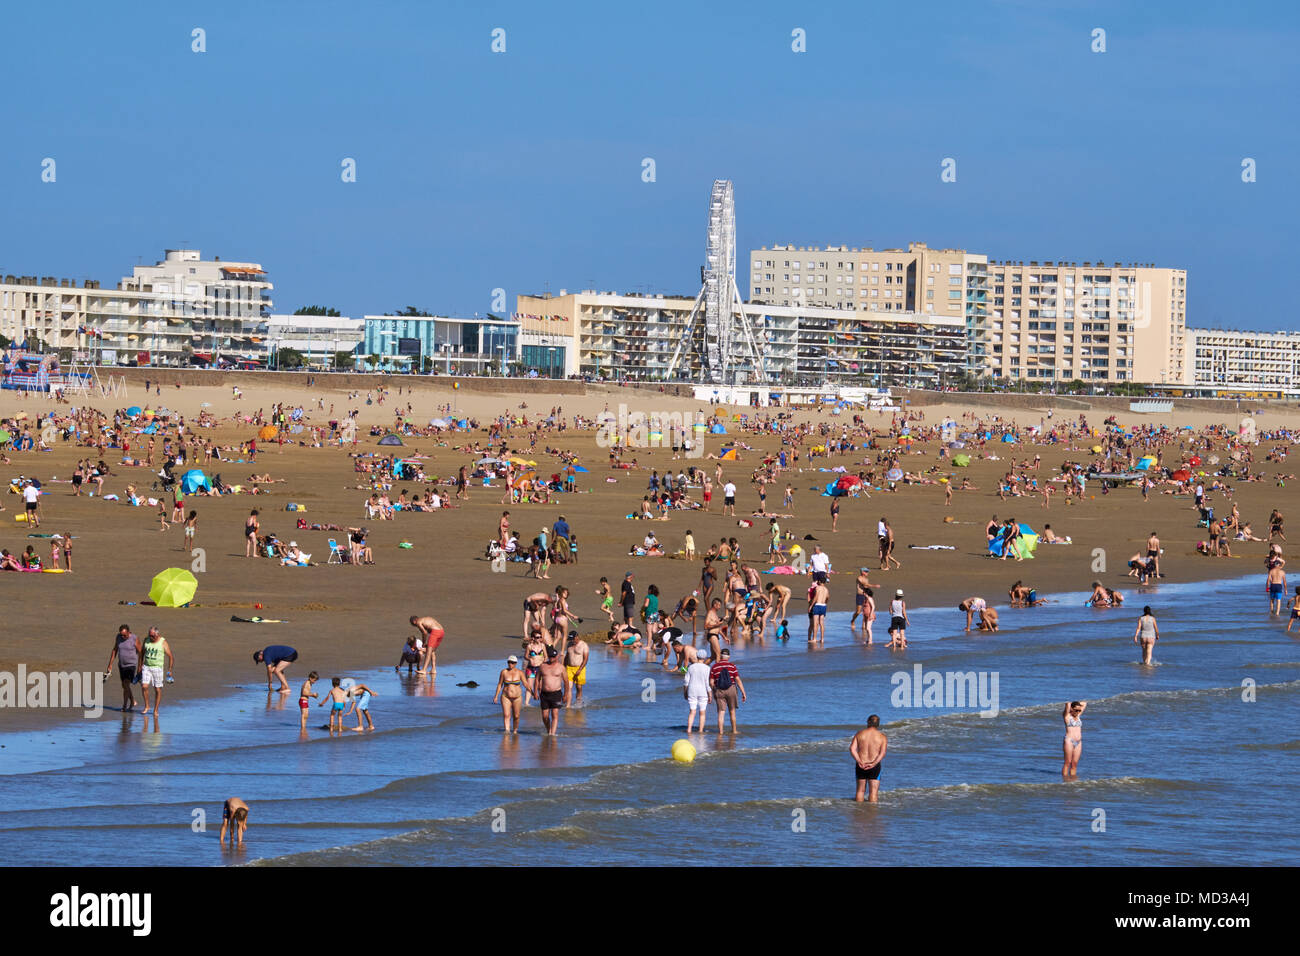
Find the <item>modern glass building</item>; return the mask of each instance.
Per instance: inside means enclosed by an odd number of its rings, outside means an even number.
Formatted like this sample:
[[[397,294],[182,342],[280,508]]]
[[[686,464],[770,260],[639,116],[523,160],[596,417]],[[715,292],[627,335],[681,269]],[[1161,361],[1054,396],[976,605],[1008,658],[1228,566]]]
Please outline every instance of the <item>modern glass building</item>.
[[[364,319],[364,331],[358,359],[363,365],[373,356],[381,356],[380,366],[408,367],[427,358],[435,371],[451,374],[478,374],[491,371],[498,374],[518,358],[520,324],[514,320],[482,317],[466,318],[435,316],[420,317],[366,315]]]

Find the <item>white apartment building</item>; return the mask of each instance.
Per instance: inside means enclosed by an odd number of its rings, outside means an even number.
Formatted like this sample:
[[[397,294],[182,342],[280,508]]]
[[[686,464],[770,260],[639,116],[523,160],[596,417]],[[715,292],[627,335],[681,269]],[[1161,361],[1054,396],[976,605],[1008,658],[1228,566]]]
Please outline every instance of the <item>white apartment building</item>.
[[[202,260],[198,250],[167,250],[164,260],[153,266],[139,266],[114,289],[101,289],[99,281],[49,277],[5,275],[0,283],[0,334],[41,351],[70,351],[77,360],[124,364],[128,361],[173,365],[189,364],[191,357],[222,355],[229,358],[254,358],[263,352],[272,286],[259,264]]]
[[[763,380],[776,385],[901,385],[919,387],[954,383],[965,369],[967,337],[964,318],[911,312],[875,311],[850,312],[844,309],[752,303],[747,306],[764,358]],[[562,368],[565,375],[664,381],[678,345],[686,340],[676,379],[701,381],[702,320],[688,338],[688,322],[695,299],[687,297],[587,291],[572,294],[562,289],[559,295],[519,296],[515,317],[521,322],[521,358],[524,365],[545,375],[549,369]]]
[[[1186,334],[1187,371],[1182,383],[1192,395],[1214,397],[1300,397],[1300,332],[1261,332],[1209,329],[1187,329]]]

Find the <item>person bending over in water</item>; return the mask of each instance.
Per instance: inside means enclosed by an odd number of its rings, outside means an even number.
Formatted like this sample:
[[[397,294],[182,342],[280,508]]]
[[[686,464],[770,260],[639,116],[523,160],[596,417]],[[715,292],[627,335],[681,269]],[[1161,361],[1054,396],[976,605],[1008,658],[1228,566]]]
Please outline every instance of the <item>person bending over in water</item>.
[[[1064,756],[1062,776],[1067,778],[1077,776],[1077,769],[1082,747],[1082,733],[1081,716],[1087,705],[1087,701],[1073,701],[1065,705],[1062,716],[1065,723],[1066,731],[1063,744]]]
[[[230,842],[232,846],[236,845],[236,836],[238,845],[242,846],[249,810],[248,805],[241,799],[232,796],[225,801],[223,809],[223,818],[218,841],[224,846],[228,826],[230,833]]]

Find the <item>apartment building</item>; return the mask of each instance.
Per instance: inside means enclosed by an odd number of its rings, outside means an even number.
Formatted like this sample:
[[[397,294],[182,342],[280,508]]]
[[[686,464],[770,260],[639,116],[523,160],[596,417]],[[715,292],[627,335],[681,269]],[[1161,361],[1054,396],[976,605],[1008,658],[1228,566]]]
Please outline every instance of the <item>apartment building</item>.
[[[1213,329],[1187,329],[1186,333],[1187,369],[1182,383],[1191,394],[1212,397],[1295,397],[1300,395],[1300,332],[1263,332]]]
[[[966,335],[964,318],[892,310],[850,312],[845,309],[753,303],[746,306],[764,359],[761,380],[783,385],[891,385],[920,387],[955,383],[966,367]],[[521,322],[522,363],[544,375],[548,369],[563,367],[565,374],[655,381],[666,379],[680,344],[681,352],[673,379],[702,381],[703,321],[688,333],[694,298],[587,291],[573,294],[561,289],[560,295],[518,296],[516,318]],[[747,378],[756,370],[745,369]]]
[[[1185,374],[1186,270],[1157,268],[1152,265],[1021,261],[988,264],[989,307],[985,324],[977,326],[971,343],[979,365],[991,378],[1014,381],[1059,382],[1078,380],[1105,383],[1134,382],[1159,385],[1181,382]]]
[[[263,352],[272,285],[259,264],[202,260],[199,250],[166,250],[164,260],[153,266],[139,266],[114,289],[103,289],[97,280],[67,278],[5,275],[0,283],[0,334],[43,351],[69,351],[79,360],[113,363],[131,361],[173,365],[188,364],[192,356],[223,355],[231,359],[256,357]]]
[[[1186,374],[1186,271],[1145,264],[988,261],[987,256],[958,249],[930,249],[925,243],[910,243],[906,249],[879,250],[842,246],[819,247],[771,246],[750,252],[750,289],[752,301],[788,306],[803,304],[826,308],[892,312],[901,311],[962,319],[968,338],[967,370],[971,375],[1013,381],[1181,382]]]

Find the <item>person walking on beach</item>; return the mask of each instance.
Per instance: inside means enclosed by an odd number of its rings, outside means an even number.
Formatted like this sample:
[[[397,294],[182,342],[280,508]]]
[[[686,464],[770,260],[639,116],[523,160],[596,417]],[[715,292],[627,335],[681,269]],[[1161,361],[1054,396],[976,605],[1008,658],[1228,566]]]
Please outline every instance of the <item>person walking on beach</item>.
[[[224,802],[222,823],[219,834],[219,843],[224,846],[228,826],[230,834],[230,843],[233,848],[236,844],[242,848],[249,810],[248,806],[241,798],[231,797]]]
[[[1141,664],[1149,666],[1153,664],[1152,657],[1155,643],[1159,639],[1158,626],[1150,606],[1145,606],[1136,627],[1134,637],[1134,643],[1141,643]]]
[[[154,687],[153,712],[156,716],[159,710],[165,677],[164,670],[164,662],[166,666],[166,676],[170,676],[174,666],[174,659],[171,649],[156,627],[151,627],[141,649],[142,665],[142,696],[145,706],[142,714],[146,716],[150,713],[149,696],[149,688]]]
[[[850,751],[855,763],[856,792],[854,798],[856,802],[878,802],[879,786],[879,777],[887,750],[887,737],[880,729],[880,717],[874,714],[869,716],[866,728],[859,730],[851,740]]]
[[[267,676],[268,691],[274,690],[274,681],[279,680],[279,693],[289,693],[289,686],[285,678],[285,671],[290,664],[298,660],[298,652],[294,648],[283,645],[271,645],[253,653],[254,662],[265,664]]]
[[[737,668],[730,660],[730,649],[722,649],[720,658],[710,668],[709,678],[710,688],[717,712],[718,733],[723,734],[724,713],[730,715],[731,733],[737,733],[736,712],[740,701],[747,701],[747,696]]]
[[[184,522],[184,532],[183,547],[187,548],[188,552],[192,555],[194,551],[194,544],[197,522],[197,511],[191,510]]]
[[[492,703],[501,702],[504,728],[505,733],[517,733],[520,719],[523,692],[526,685],[522,674],[517,667],[518,659],[514,654],[507,658],[505,668],[499,672],[499,677]]]
[[[134,711],[135,703],[132,686],[138,673],[140,655],[142,650],[141,642],[130,630],[128,625],[122,624],[115,636],[114,645],[111,650],[105,672],[106,678],[111,672],[115,657],[118,664],[118,670],[123,692],[123,712]]]
[[[245,524],[244,532],[246,540],[246,558],[250,558],[256,556],[257,546],[257,538],[260,527],[258,517],[258,510],[253,508]]]
[[[1081,716],[1087,705],[1087,701],[1073,701],[1066,704],[1062,714],[1066,729],[1063,746],[1064,756],[1062,776],[1066,778],[1077,776],[1077,769],[1082,747],[1082,733]]]

